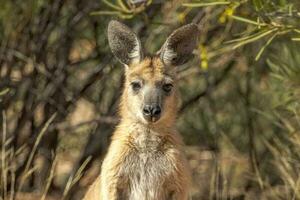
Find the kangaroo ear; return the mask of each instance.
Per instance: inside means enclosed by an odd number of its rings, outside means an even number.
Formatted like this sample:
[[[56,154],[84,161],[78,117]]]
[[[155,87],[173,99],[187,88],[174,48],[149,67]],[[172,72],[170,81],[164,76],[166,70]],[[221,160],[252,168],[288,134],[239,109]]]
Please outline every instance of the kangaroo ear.
[[[184,64],[192,57],[192,52],[195,48],[197,44],[198,40],[199,30],[196,24],[189,24],[179,28],[176,30],[169,36],[159,52],[161,60],[162,60],[165,65],[172,65],[176,66]]]
[[[141,46],[140,41],[134,32],[129,28],[125,25],[117,21],[113,20],[109,22],[108,29],[108,40],[111,50],[121,63],[128,65],[132,63],[137,63],[141,61],[142,59],[142,50]]]

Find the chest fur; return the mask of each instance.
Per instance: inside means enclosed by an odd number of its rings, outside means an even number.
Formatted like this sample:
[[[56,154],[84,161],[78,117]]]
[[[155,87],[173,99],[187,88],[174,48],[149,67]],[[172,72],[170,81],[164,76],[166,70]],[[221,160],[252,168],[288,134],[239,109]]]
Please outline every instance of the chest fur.
[[[124,195],[130,199],[137,200],[167,199],[166,198],[168,192],[163,188],[170,175],[173,170],[173,165],[171,161],[166,152],[166,143],[163,138],[154,135],[148,134],[141,134],[133,139],[131,142],[134,147],[130,153],[125,157],[122,169],[120,170],[120,174],[123,178],[124,184],[125,182],[127,186]]]

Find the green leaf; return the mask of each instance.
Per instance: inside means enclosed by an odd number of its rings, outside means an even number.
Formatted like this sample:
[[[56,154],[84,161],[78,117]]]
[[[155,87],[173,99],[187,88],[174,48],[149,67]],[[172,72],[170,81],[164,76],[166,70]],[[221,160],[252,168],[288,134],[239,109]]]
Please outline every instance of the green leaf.
[[[251,24],[258,26],[261,26],[259,27],[263,26],[267,26],[267,24],[263,23],[262,23],[255,21],[245,18],[238,16],[232,15],[231,18],[232,18],[239,21],[246,23]]]
[[[275,28],[262,32],[256,36],[241,42],[234,46],[233,49],[235,49],[241,46],[245,45],[249,43],[254,42],[272,33],[274,33],[272,32],[279,30],[276,28]]]
[[[123,0],[118,0],[118,3],[119,5],[122,9],[128,11],[126,12],[130,12],[130,11],[124,3]]]
[[[266,47],[270,45],[270,44],[273,40],[278,34],[276,32],[273,36],[272,35],[263,47],[262,47],[258,53],[255,58],[256,61],[259,60],[259,59],[266,48]]]
[[[230,4],[230,2],[224,1],[219,1],[217,2],[212,2],[196,3],[184,3],[183,6],[190,7],[202,7],[211,6],[222,5],[226,5]]]
[[[261,0],[252,0],[254,6],[256,10],[257,11],[263,8],[263,2],[262,4]]]
[[[8,88],[3,89],[5,90],[0,91],[0,96],[2,96],[8,93],[10,89]]]
[[[93,11],[95,12],[91,12],[90,15],[118,15],[122,14],[118,11]]]
[[[116,5],[106,0],[103,0],[103,4],[104,3],[108,6],[118,11],[124,12],[124,9],[123,8]]]

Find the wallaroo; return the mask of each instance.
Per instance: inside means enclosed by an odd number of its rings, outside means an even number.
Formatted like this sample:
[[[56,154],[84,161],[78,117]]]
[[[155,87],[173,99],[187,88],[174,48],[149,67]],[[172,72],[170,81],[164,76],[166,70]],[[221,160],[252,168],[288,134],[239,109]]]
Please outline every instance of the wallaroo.
[[[125,84],[120,103],[120,122],[113,135],[111,143],[103,162],[100,175],[88,190],[83,200],[188,200],[191,181],[191,176],[187,162],[183,152],[183,142],[176,130],[175,125],[178,95],[176,77],[176,67],[186,63],[192,56],[192,51],[196,47],[199,32],[197,25],[193,24],[186,25],[174,31],[168,38],[156,55],[150,56],[144,56],[141,44],[136,34],[125,25],[117,21],[111,21],[108,26],[108,39],[111,50],[118,60],[125,65]]]

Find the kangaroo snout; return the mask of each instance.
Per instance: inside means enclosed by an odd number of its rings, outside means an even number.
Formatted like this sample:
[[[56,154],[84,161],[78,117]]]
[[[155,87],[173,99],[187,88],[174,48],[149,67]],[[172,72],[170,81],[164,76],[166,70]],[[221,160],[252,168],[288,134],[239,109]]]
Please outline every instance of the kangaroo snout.
[[[148,104],[143,107],[143,115],[146,120],[150,122],[155,122],[160,119],[161,113],[161,107],[159,105],[155,104]]]

